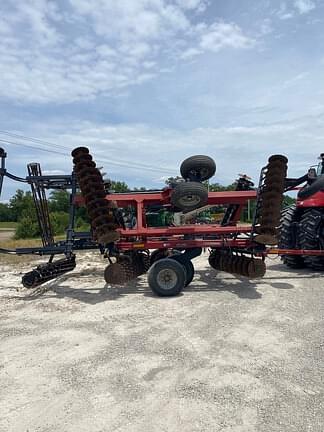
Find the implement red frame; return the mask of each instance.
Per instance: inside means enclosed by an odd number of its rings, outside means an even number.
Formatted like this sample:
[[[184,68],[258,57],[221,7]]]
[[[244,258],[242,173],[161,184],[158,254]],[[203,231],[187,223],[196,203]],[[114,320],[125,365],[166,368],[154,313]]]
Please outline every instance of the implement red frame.
[[[137,212],[137,225],[131,229],[120,229],[121,238],[117,245],[120,250],[141,249],[180,248],[207,247],[223,247],[225,241],[227,246],[243,248],[251,244],[250,238],[240,239],[233,239],[227,238],[234,234],[249,234],[251,231],[251,225],[237,226],[242,210],[249,200],[256,200],[256,191],[239,191],[209,192],[207,205],[222,205],[235,204],[237,207],[230,226],[222,226],[218,224],[206,225],[200,225],[200,224],[164,227],[147,227],[145,213],[146,207],[158,204],[167,206],[171,206],[170,198],[172,191],[171,187],[160,191],[132,193],[113,193],[106,196],[107,201],[114,201],[120,209],[129,206],[133,206]],[[83,205],[85,200],[79,195],[75,200],[75,204]]]
[[[231,225],[227,226],[222,226],[218,224],[201,224],[161,227],[147,227],[145,215],[145,208],[150,205],[159,204],[171,207],[170,200],[172,189],[167,188],[161,191],[153,191],[130,193],[114,193],[106,196],[106,200],[116,202],[119,208],[124,208],[128,206],[133,206],[137,211],[137,225],[132,229],[119,229],[122,238],[117,242],[118,249],[123,250],[157,249],[174,248],[186,248],[203,247],[222,248],[224,247],[244,249],[253,245],[249,236],[251,232],[252,225],[239,225],[238,223],[242,209],[247,204],[248,200],[256,200],[256,191],[237,191],[209,192],[207,205],[222,205],[235,204],[238,206],[232,219]],[[304,250],[290,249],[268,248],[265,252],[266,254],[287,255],[324,255],[324,250]],[[74,202],[78,205],[84,205],[84,200],[82,196],[77,196]],[[231,238],[233,234],[237,235],[235,239]],[[240,235],[246,236],[242,238],[236,238]]]

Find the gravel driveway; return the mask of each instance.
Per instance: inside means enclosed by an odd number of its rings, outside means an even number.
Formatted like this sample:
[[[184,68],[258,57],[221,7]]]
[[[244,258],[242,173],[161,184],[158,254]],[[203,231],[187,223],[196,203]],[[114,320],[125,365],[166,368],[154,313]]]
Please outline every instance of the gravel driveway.
[[[78,266],[74,272],[48,283],[46,292],[15,291],[20,285],[20,269],[1,264],[0,301],[1,333],[0,356],[0,432],[7,432],[196,432],[283,432],[324,431],[324,362],[323,357],[324,275],[307,271],[289,271],[278,261],[268,261],[268,272],[262,280],[251,282],[209,269],[206,255],[195,259],[196,278],[180,297],[164,299],[152,296],[144,277],[124,288],[106,288],[102,276],[104,265],[97,253],[86,253],[78,257]]]

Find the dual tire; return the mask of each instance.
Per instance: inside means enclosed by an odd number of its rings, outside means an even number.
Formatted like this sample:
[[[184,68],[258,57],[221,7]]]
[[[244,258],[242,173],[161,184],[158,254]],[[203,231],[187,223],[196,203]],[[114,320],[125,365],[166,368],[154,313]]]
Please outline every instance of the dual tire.
[[[324,209],[317,209],[313,208],[315,209],[310,209],[304,212],[301,218],[300,224],[299,241],[301,248],[310,250],[315,249],[324,249]],[[305,264],[309,267],[317,271],[324,271],[324,256],[306,256],[303,258]]]
[[[202,183],[212,177],[216,171],[216,165],[213,159],[207,156],[201,155],[197,155],[188,158],[181,163],[180,172],[185,181],[185,182],[178,184],[173,191],[171,197],[171,202],[173,206],[183,211],[190,211],[202,207],[208,203],[208,192],[206,188]]]
[[[194,268],[192,262],[189,260],[181,260],[180,256],[175,255],[168,258],[163,258],[156,261],[151,267],[148,273],[148,282],[151,289],[156,295],[164,297],[176,296],[191,282],[194,276]]]
[[[182,177],[186,180],[191,181],[195,181],[199,182],[206,181],[214,175],[216,171],[216,165],[213,159],[208,156],[202,155],[195,155],[184,160],[180,167],[180,172]]]
[[[298,231],[295,227],[299,220],[298,213],[295,204],[286,208],[282,211],[280,225],[279,229],[280,235],[278,244],[279,248],[288,249],[298,249]],[[299,255],[282,255],[281,258],[284,264],[292,268],[303,268],[305,265],[303,257]]]
[[[324,209],[313,208],[302,211],[298,210],[295,205],[285,209],[282,213],[280,228],[279,248],[314,250],[324,249]],[[302,268],[306,266],[315,270],[320,271],[324,270],[324,256],[317,256],[283,255],[282,260],[288,267],[295,268]]]
[[[201,183],[189,181],[187,182],[179,183],[172,192],[171,197],[171,204],[175,207],[183,211],[190,211],[202,207],[207,204],[208,200],[208,192],[205,186]]]

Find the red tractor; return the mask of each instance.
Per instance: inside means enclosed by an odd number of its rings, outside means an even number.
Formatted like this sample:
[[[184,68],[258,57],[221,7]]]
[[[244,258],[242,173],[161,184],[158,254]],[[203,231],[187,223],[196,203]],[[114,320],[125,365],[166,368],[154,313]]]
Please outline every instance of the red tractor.
[[[320,250],[324,250],[324,152],[319,157],[320,161],[317,167],[315,166],[310,167],[307,174],[297,179],[290,178],[286,179],[286,190],[291,190],[306,182],[306,184],[298,191],[296,203],[284,209],[282,213],[280,231],[279,249]],[[288,266],[294,268],[299,268],[308,267],[315,270],[320,271],[324,270],[324,255],[282,255],[283,262]]]

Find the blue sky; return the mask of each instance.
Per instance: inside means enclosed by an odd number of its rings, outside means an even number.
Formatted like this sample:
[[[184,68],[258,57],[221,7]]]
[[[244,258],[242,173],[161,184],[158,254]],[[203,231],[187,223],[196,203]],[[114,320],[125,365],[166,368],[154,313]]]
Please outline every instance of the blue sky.
[[[195,154],[208,154],[216,160],[217,170],[214,180],[225,184],[231,183],[239,172],[247,173],[255,178],[271,153],[285,153],[290,159],[290,176],[302,175],[324,148],[324,2],[319,0],[226,0],[56,0],[3,0],[0,4],[0,130],[47,141],[35,143],[0,133],[0,139],[56,151],[51,153],[10,143],[0,143],[8,152],[8,168],[16,174],[25,175],[27,162],[40,161],[45,173],[66,173],[71,171],[70,150],[79,145],[87,145],[111,178],[125,181],[132,186],[162,187],[164,178],[178,173],[179,165],[185,157]],[[6,180],[2,197],[6,201],[19,185]]]

